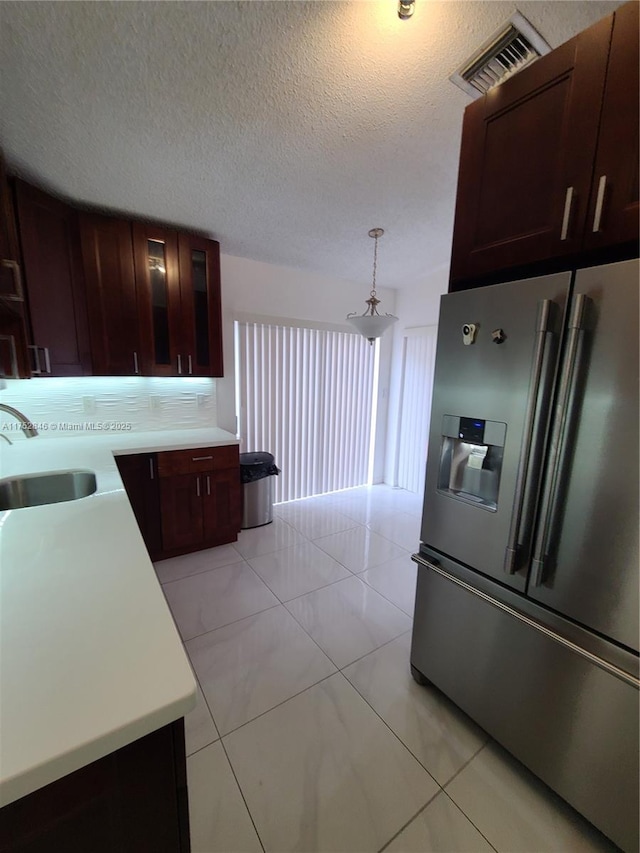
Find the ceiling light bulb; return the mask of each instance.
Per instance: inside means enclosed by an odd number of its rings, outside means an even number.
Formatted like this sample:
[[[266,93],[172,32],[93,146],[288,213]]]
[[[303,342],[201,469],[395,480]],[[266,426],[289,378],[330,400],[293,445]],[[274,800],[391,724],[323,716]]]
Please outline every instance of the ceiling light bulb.
[[[415,8],[415,0],[399,0],[398,7],[398,15],[400,19],[405,20],[411,18],[414,12]]]

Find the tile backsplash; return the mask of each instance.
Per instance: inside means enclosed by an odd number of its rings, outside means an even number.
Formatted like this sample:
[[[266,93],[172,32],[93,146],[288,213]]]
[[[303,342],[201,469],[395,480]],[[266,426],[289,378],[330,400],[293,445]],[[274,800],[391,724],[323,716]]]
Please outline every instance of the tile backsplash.
[[[0,391],[0,402],[15,407],[28,417],[42,435],[50,437],[74,434],[104,434],[114,429],[114,423],[132,425],[126,429],[137,431],[217,427],[216,380],[211,378],[99,377],[53,377],[24,380],[6,380],[6,387]],[[15,422],[12,416],[0,411],[0,432]],[[11,426],[11,439],[23,437]]]

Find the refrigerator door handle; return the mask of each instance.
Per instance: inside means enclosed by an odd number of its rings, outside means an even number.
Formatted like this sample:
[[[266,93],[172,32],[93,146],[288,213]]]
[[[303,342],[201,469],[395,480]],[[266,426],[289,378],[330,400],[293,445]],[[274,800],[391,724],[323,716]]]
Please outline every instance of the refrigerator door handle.
[[[568,326],[569,334],[567,348],[563,363],[553,430],[550,443],[549,474],[543,495],[541,515],[542,522],[538,532],[532,563],[530,586],[540,586],[543,582],[548,561],[552,532],[560,507],[560,486],[568,449],[568,427],[571,420],[571,406],[577,374],[578,359],[584,328],[583,322],[587,298],[584,294],[578,294],[575,298],[570,320]]]
[[[538,311],[535,348],[532,364],[519,467],[516,480],[515,493],[508,539],[505,551],[504,570],[507,574],[513,575],[517,569],[518,548],[521,541],[524,501],[530,479],[539,480],[541,473],[541,458],[533,459],[533,452],[539,444],[539,433],[544,427],[544,417],[535,418],[548,399],[551,391],[549,370],[544,370],[547,343],[550,336],[549,329],[549,320],[551,308],[551,299],[539,302]]]

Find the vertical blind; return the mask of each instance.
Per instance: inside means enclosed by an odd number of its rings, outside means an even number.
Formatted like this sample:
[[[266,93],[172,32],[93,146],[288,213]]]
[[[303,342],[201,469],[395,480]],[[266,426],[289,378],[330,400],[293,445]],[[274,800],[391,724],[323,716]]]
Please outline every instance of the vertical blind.
[[[397,446],[395,484],[412,492],[422,493],[424,486],[435,359],[437,332],[437,325],[405,330],[403,341],[402,373]]]
[[[281,502],[365,484],[367,482],[372,434],[373,395],[376,349],[358,334],[272,323],[236,322],[241,451],[270,451],[282,473],[276,478],[275,502]]]

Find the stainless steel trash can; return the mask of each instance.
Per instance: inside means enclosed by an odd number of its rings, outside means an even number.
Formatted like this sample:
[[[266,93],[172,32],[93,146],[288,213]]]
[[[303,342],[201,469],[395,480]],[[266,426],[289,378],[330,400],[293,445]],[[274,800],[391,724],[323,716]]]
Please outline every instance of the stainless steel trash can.
[[[271,523],[273,518],[274,476],[280,473],[275,463],[275,457],[270,453],[266,452],[240,453],[240,473],[243,486],[243,508],[241,528],[247,529],[265,525]]]

